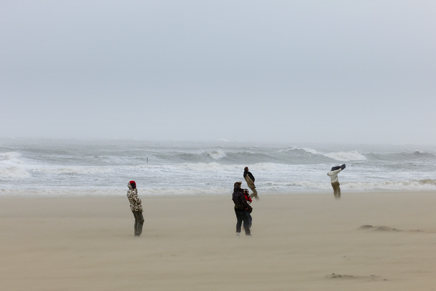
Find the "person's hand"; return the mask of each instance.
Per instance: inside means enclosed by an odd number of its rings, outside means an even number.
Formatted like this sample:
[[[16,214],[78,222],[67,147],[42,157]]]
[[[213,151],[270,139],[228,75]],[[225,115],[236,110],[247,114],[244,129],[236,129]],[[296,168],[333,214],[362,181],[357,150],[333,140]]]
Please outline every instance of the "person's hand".
[[[346,165],[344,164],[342,164],[341,167],[342,170],[346,168]]]

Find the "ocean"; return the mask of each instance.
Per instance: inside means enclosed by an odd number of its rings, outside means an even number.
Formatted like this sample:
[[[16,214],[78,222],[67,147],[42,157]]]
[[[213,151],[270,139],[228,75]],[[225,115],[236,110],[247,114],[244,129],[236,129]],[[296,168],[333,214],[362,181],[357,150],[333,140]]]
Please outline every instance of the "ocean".
[[[247,187],[242,176],[244,167],[248,166],[256,179],[256,184],[260,197],[265,193],[307,193],[331,193],[330,178],[326,175],[332,166],[345,163],[348,167],[338,175],[343,195],[348,192],[391,191],[436,191],[436,146],[400,145],[344,145],[322,144],[277,144],[230,142],[223,141],[209,142],[190,142],[168,141],[164,142],[131,140],[86,140],[1,138],[0,143],[0,195],[11,195],[42,196],[125,195],[128,181],[136,180],[140,196],[191,195],[226,195],[232,192],[234,182],[243,180],[243,187]]]

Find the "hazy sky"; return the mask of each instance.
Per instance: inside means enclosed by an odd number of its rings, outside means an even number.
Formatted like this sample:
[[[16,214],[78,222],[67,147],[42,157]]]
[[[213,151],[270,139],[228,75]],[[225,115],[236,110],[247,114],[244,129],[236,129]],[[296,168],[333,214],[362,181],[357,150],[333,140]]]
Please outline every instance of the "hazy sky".
[[[111,138],[133,138],[153,140],[212,140],[279,142],[436,143],[436,1],[397,0],[327,1],[124,1],[32,1],[1,0],[0,5],[0,137]]]

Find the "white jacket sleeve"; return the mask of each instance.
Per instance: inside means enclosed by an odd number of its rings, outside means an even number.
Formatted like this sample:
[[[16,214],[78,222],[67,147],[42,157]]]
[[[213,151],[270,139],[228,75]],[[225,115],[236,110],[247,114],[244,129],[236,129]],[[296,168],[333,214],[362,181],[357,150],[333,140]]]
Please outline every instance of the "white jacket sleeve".
[[[338,169],[338,170],[331,171],[326,174],[329,176],[337,175],[340,171],[341,173],[342,169]]]

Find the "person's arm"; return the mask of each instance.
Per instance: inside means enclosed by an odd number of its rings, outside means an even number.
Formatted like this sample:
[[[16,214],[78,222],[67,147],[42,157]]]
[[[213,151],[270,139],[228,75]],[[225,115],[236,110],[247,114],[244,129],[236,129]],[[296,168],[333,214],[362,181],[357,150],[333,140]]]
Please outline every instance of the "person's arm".
[[[333,176],[337,174],[341,171],[342,171],[342,169],[338,169],[338,170],[331,171],[326,174],[329,176]]]
[[[248,173],[248,174],[250,178],[253,182],[254,184],[255,180],[255,179],[251,172]]]
[[[132,195],[132,200],[134,200],[136,206],[137,205],[141,205],[142,202],[138,195],[135,193]]]
[[[243,194],[239,196],[240,201],[242,206],[246,209],[250,207],[246,200],[244,195]]]

